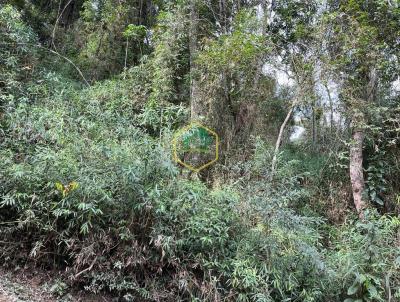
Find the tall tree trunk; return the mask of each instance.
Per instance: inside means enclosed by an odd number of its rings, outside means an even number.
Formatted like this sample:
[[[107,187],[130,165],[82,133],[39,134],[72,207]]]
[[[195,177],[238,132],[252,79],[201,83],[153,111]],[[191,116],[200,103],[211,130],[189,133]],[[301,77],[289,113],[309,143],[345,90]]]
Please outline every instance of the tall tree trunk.
[[[227,29],[226,14],[226,5],[225,0],[219,0],[219,10],[220,22],[222,30],[222,33],[225,34],[227,33]]]
[[[129,42],[129,39],[127,36],[126,41],[125,53],[124,66],[124,80],[126,76],[127,63],[128,53]]]
[[[352,140],[350,148],[350,157],[349,170],[352,189],[353,199],[358,215],[362,220],[364,217],[364,210],[366,207],[366,203],[363,197],[363,193],[365,186],[363,171],[363,155],[362,151],[364,138],[364,130],[358,127],[353,130],[352,136]],[[358,114],[354,119],[359,121],[364,118]]]
[[[196,65],[195,61],[198,51],[198,23],[199,18],[197,9],[196,4],[197,0],[190,0],[190,17],[189,40],[190,62],[190,73],[191,77],[190,94],[191,121],[199,120],[202,120],[206,114],[205,105],[201,99],[199,87],[199,82],[197,78],[196,71]]]
[[[313,101],[312,108],[312,144],[314,151],[316,147],[317,134],[316,131],[316,115],[315,110],[316,112],[315,105],[315,101]]]
[[[365,117],[362,111],[356,105],[353,109],[352,124],[353,122],[352,140],[350,148],[350,157],[349,170],[352,188],[353,200],[360,219],[364,219],[364,210],[367,206],[366,200],[364,200],[363,193],[365,186],[365,182],[363,172],[363,152],[362,152],[365,133],[364,129],[365,123]],[[375,99],[375,95],[377,83],[376,68],[371,68],[368,75],[368,81],[365,92],[364,101],[371,104]]]
[[[207,115],[206,106],[201,96],[200,85],[197,72],[196,60],[199,48],[198,44],[199,26],[199,18],[197,6],[197,0],[190,0],[189,6],[190,12],[189,37],[190,65],[190,99],[191,121],[203,121]],[[201,159],[198,154],[194,154],[192,159],[194,163],[199,163]],[[199,172],[201,173],[196,174],[200,179],[205,180],[204,170]],[[188,177],[191,178],[193,171],[190,171]]]

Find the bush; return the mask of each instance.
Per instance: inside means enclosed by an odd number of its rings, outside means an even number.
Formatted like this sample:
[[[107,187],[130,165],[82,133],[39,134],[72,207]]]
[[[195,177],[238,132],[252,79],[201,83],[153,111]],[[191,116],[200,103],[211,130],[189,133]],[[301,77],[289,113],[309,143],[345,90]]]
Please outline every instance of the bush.
[[[398,271],[400,256],[399,250],[396,246],[396,235],[399,229],[400,223],[398,217],[382,216],[379,217],[374,211],[368,213],[368,220],[365,222],[349,222],[337,230],[332,229],[331,235],[332,245],[331,251],[327,255],[327,260],[330,264],[332,271],[333,282],[332,287],[337,289],[337,295],[332,295],[332,299],[340,293],[342,293],[342,300],[347,299],[346,302],[357,301],[358,298],[362,301],[387,301],[388,294],[398,298],[400,293]]]

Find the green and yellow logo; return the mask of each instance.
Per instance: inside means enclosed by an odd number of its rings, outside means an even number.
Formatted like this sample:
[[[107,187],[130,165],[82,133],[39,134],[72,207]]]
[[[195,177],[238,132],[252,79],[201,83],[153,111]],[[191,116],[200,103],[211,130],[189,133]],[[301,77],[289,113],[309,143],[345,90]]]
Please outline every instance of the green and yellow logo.
[[[173,140],[173,153],[175,161],[185,167],[195,172],[197,172],[209,166],[218,160],[219,138],[216,132],[197,122],[193,122],[182,128],[175,133]]]

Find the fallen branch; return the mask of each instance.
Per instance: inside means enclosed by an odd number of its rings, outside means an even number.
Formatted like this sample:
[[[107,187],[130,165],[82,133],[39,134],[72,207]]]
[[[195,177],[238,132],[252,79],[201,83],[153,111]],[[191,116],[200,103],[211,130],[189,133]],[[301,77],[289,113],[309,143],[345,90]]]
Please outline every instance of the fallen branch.
[[[76,274],[74,277],[75,279],[79,277],[82,274],[86,272],[91,270],[92,269],[94,265],[97,260],[98,257],[96,256],[89,267]]]

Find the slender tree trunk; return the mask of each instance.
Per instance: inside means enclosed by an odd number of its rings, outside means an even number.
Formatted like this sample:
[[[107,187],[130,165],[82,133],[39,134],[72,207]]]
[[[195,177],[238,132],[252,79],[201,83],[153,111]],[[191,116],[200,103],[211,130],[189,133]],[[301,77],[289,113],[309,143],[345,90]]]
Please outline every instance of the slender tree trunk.
[[[364,217],[364,210],[366,207],[366,203],[363,197],[363,193],[365,185],[364,177],[363,172],[363,155],[362,151],[364,138],[364,130],[360,128],[353,129],[352,140],[350,148],[350,163],[349,170],[352,189],[353,199],[358,215],[362,220]],[[360,116],[354,117],[359,120]]]
[[[227,33],[227,29],[226,14],[226,5],[225,0],[219,0],[219,9],[220,21],[222,29],[222,31],[225,35]]]
[[[197,7],[197,0],[190,0],[189,6],[190,12],[189,39],[190,63],[190,99],[191,121],[204,121],[207,113],[205,104],[201,97],[200,84],[198,78],[196,62],[198,51],[199,17]],[[194,154],[192,160],[196,164],[200,162],[200,157],[198,154]],[[189,171],[188,178],[191,179],[193,171]],[[205,171],[200,171],[200,174],[194,173],[201,178],[201,173]]]
[[[279,148],[281,144],[283,136],[284,131],[288,122],[289,121],[292,114],[295,106],[295,102],[294,102],[291,107],[286,116],[284,121],[281,126],[275,146],[275,148],[271,166],[271,180],[273,179],[275,172],[276,169],[277,159],[279,152]]]
[[[312,143],[314,151],[316,147],[317,134],[316,131],[316,121],[315,104],[315,100],[312,106]]]
[[[129,45],[129,39],[127,36],[126,41],[125,53],[124,66],[124,72],[126,72],[127,66],[128,49]],[[124,73],[124,80],[126,76],[126,73]]]
[[[331,138],[332,140],[333,130],[333,123],[334,113],[333,106],[333,102],[330,91],[328,85],[329,84],[324,83],[325,88],[327,92],[328,96],[330,111],[330,132]]]
[[[365,186],[365,182],[363,172],[363,145],[365,134],[364,128],[365,124],[365,117],[362,111],[357,106],[353,109],[352,124],[353,122],[352,140],[350,148],[350,157],[349,170],[353,196],[353,200],[360,219],[364,219],[364,210],[367,206],[367,203],[363,196]],[[369,77],[367,85],[366,84],[365,102],[370,103],[374,102],[377,82],[377,77],[375,68],[371,68],[368,77]]]

